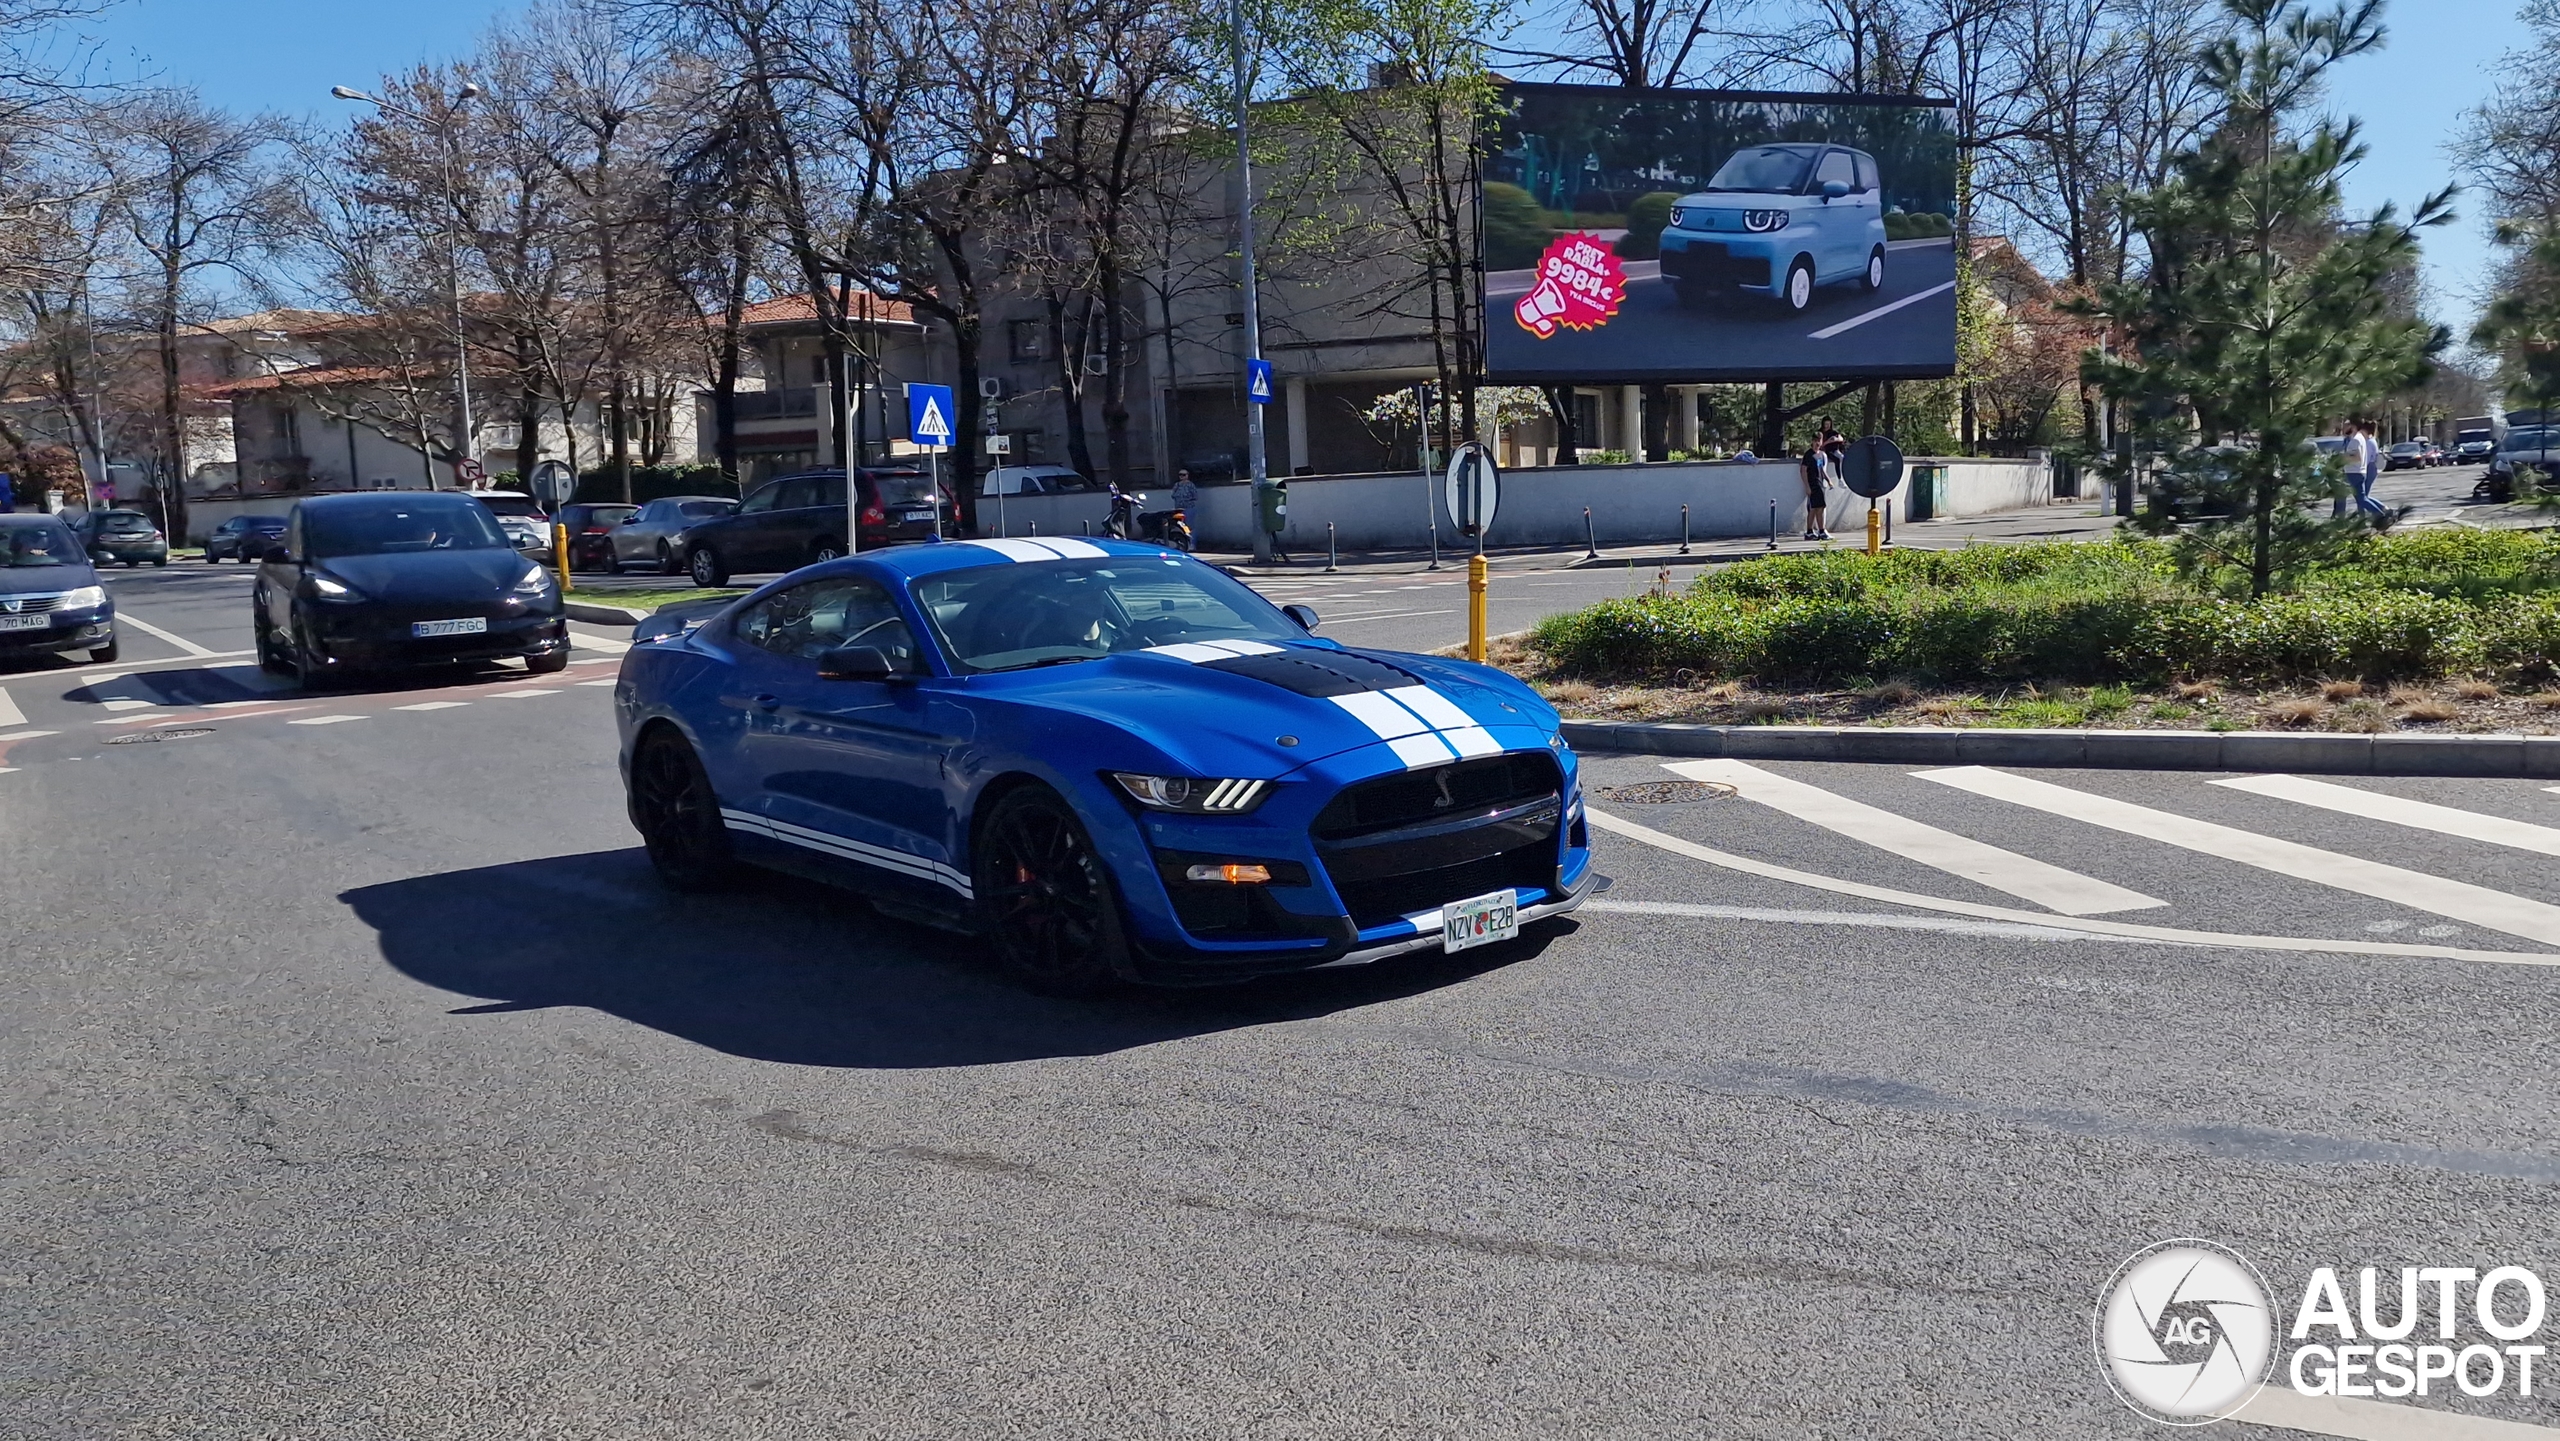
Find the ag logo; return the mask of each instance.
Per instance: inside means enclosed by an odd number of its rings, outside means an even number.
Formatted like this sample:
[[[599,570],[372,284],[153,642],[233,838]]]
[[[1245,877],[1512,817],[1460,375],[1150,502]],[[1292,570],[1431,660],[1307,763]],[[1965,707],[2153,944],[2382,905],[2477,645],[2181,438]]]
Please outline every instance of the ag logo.
[[[2184,1239],[2158,1243],[2121,1265],[2102,1294],[2092,1325],[2098,1359],[2120,1398],[2140,1414],[2168,1425],[2195,1425],[2221,1419],[2245,1404],[2265,1378],[2272,1355],[2276,1318],[2266,1287],[2248,1263],[2235,1253],[2207,1241]]]

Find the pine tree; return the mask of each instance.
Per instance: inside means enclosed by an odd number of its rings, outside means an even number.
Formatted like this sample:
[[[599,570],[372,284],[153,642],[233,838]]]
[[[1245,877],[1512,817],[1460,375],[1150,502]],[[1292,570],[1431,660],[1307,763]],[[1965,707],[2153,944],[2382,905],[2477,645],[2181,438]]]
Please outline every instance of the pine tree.
[[[2449,335],[2405,312],[2392,282],[2416,263],[2417,229],[2451,220],[2450,188],[2424,199],[2405,223],[2388,204],[2361,221],[2343,218],[2341,177],[2365,155],[2355,121],[2307,116],[2331,67],[2382,45],[2381,0],[2364,0],[2315,13],[2299,0],[2224,0],[2229,26],[2197,59],[2225,114],[2221,127],[2179,158],[2167,183],[2124,202],[2151,261],[2143,277],[2100,287],[2079,309],[2111,325],[2119,353],[2084,359],[2084,378],[2130,411],[2132,447],[2111,464],[2134,467],[2150,493],[2141,528],[2175,536],[2180,563],[2201,576],[2245,572],[2250,594],[2262,596],[2366,528],[2362,517],[2330,520],[2327,503],[2344,484],[2338,460],[2318,456],[2308,442],[2328,425],[2426,378]]]

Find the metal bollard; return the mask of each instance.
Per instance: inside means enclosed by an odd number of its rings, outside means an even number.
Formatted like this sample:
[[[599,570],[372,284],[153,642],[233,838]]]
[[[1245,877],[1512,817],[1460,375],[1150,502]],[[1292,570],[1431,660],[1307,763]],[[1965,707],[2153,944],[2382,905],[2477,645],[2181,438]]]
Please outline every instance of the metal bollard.
[[[1773,497],[1769,502],[1769,528],[1767,548],[1773,552],[1778,548],[1777,533],[1777,503]]]
[[[1585,506],[1582,511],[1586,529],[1586,558],[1597,559],[1597,553],[1590,508]]]
[[[1681,507],[1681,528],[1682,536],[1678,554],[1691,554],[1690,507],[1684,503]]]
[[[1328,521],[1327,525],[1328,539],[1328,563],[1325,569],[1326,573],[1338,573],[1338,555],[1335,536],[1336,527],[1334,522]]]
[[[1468,563],[1468,606],[1469,632],[1467,646],[1467,659],[1481,663],[1486,659],[1488,568],[1486,557],[1480,551],[1470,557]]]
[[[571,567],[571,542],[566,524],[554,524],[553,531],[555,557],[559,587],[565,593],[571,591],[574,585]]]
[[[1091,533],[1090,526],[1090,520],[1087,519],[1080,522],[1082,528],[1082,532],[1085,537],[1089,538]]]
[[[1029,535],[1036,538],[1038,533],[1036,520],[1029,523]]]

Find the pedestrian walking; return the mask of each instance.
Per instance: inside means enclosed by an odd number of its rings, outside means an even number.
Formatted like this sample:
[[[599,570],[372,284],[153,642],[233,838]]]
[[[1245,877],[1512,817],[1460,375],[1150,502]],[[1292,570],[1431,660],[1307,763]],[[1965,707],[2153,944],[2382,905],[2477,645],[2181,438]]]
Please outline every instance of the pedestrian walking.
[[[1827,540],[1828,479],[1833,464],[1830,455],[1818,436],[1809,441],[1800,461],[1806,493],[1806,529],[1802,538],[1809,540]]]
[[[2382,452],[2375,434],[2376,427],[2371,421],[2359,421],[2351,435],[2357,446],[2357,460],[2353,477],[2354,494],[2358,509],[2367,516],[2389,518],[2389,509],[2373,497],[2372,493],[2381,472]]]

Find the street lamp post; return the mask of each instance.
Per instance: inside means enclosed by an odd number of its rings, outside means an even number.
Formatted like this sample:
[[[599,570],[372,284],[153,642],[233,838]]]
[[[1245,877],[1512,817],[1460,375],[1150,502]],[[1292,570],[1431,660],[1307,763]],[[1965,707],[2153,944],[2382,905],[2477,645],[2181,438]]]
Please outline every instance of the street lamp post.
[[[1248,121],[1249,99],[1245,48],[1243,0],[1230,0],[1231,48],[1236,110],[1235,121],[1239,162],[1238,225],[1246,381],[1249,389],[1252,372],[1262,357],[1254,241],[1253,192]],[[1250,525],[1254,560],[1267,563],[1273,555],[1272,538],[1264,523],[1271,486],[1267,470],[1263,412],[1266,407],[1246,397],[1249,468],[1252,504]]]
[[[342,85],[331,88],[332,98],[369,103],[384,112],[412,119],[440,131],[444,144],[442,160],[446,193],[444,228],[448,254],[448,288],[455,342],[456,376],[455,405],[458,486],[462,484],[461,462],[476,459],[476,429],[471,400],[467,350],[468,344],[461,284],[461,239],[453,213],[459,177],[456,165],[458,141],[452,126],[452,114],[462,105],[485,92],[477,82],[465,82],[452,98],[443,120],[434,120],[361,90]]]

